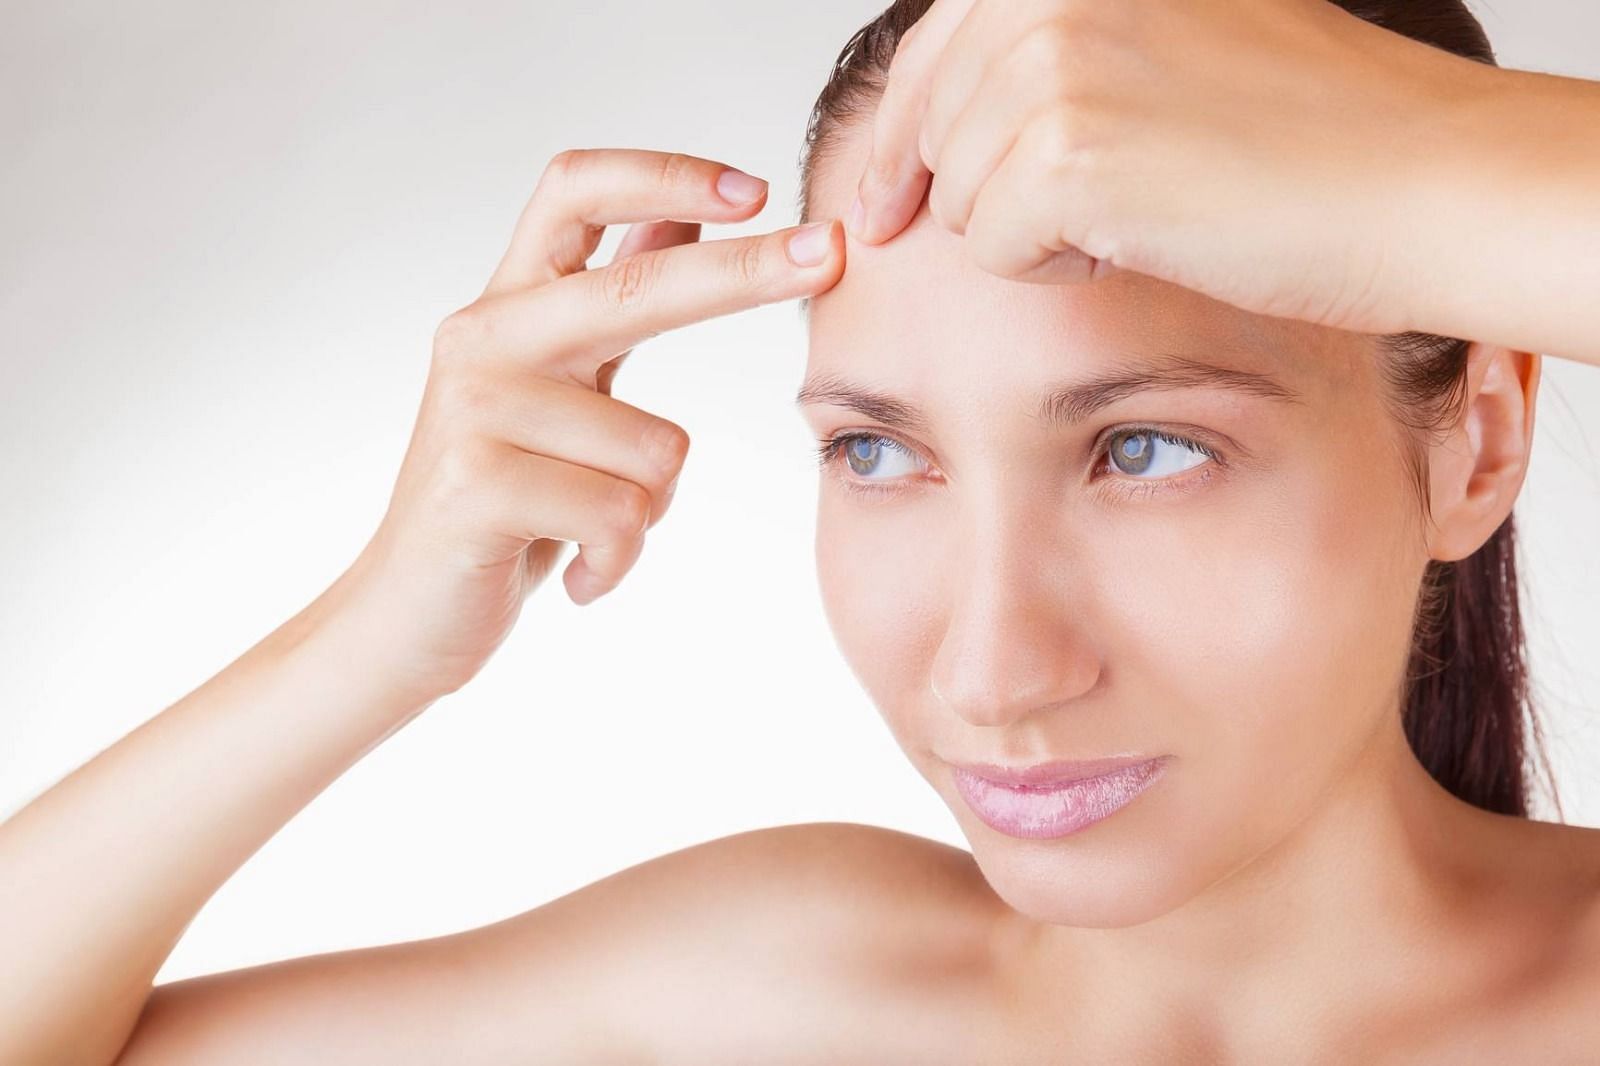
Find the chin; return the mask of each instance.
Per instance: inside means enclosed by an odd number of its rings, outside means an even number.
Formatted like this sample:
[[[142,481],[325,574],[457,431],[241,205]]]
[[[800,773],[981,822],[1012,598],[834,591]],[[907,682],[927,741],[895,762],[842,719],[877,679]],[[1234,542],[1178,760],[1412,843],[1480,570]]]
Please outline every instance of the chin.
[[[974,858],[989,886],[1009,907],[1030,920],[1053,925],[1089,928],[1118,928],[1139,925],[1177,909],[1191,896],[1175,887],[1169,869],[1136,861],[1131,854],[1120,861],[1114,854],[1082,860],[1068,852],[1052,851],[1050,841],[995,840],[992,832],[979,825],[988,838],[969,836]]]
[[[995,894],[1020,915],[1040,923],[1087,928],[1117,928],[1138,925],[1173,911],[1204,890],[1206,880],[1197,857],[1183,844],[1198,839],[1189,832],[1200,828],[1173,816],[1177,797],[1158,782],[1134,804],[1084,828],[1060,837],[1033,839],[1010,836],[986,825],[957,794],[946,797],[981,872]]]

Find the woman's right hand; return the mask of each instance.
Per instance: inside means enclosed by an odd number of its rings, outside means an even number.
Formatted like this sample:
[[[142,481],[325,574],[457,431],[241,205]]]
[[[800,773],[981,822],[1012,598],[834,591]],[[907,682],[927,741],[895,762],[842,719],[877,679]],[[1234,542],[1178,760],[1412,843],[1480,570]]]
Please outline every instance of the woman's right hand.
[[[842,233],[832,220],[809,227],[809,249],[821,259],[802,265],[807,242],[788,243],[800,229],[700,243],[699,221],[728,222],[750,218],[765,201],[765,184],[733,170],[749,198],[743,205],[718,195],[726,165],[682,154],[628,149],[563,151],[549,163],[516,226],[508,249],[481,297],[448,316],[438,329],[419,415],[385,515],[375,534],[345,576],[338,609],[351,608],[363,617],[377,659],[423,701],[454,691],[474,675],[511,630],[525,597],[552,571],[566,540],[580,545],[563,578],[570,598],[581,605],[615,587],[639,556],[645,533],[665,512],[690,442],[682,427],[610,396],[612,377],[632,345],[662,331],[758,305],[825,291],[840,278],[844,255]],[[608,266],[585,269],[608,224],[635,222]]]
[[[544,174],[486,291],[439,328],[421,408],[389,505],[372,539],[325,592],[211,678],[0,824],[0,946],[19,965],[0,967],[0,1061],[36,1063],[130,1061],[219,1060],[204,1049],[248,1001],[265,1011],[275,1032],[287,1021],[277,989],[248,982],[217,1010],[208,993],[152,996],[151,982],[204,901],[298,810],[405,720],[472,677],[512,627],[524,596],[552,570],[563,540],[580,544],[580,559],[565,573],[569,594],[582,602],[619,581],[636,559],[644,530],[662,511],[688,442],[681,428],[609,396],[617,361],[639,339],[693,321],[831,287],[843,271],[842,229],[832,220],[823,230],[819,265],[797,266],[785,254],[787,232],[699,244],[697,222],[747,219],[759,208],[765,190],[740,206],[718,200],[719,164],[678,154],[600,149],[560,154]],[[612,265],[585,270],[608,223],[647,222],[629,233]],[[314,1000],[324,981],[289,979]],[[328,1039],[314,1022],[291,1042]]]

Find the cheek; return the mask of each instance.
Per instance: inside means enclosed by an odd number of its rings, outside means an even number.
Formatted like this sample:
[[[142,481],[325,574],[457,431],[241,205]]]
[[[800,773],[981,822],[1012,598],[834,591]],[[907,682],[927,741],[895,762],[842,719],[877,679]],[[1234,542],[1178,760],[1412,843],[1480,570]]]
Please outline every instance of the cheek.
[[[944,554],[935,543],[918,537],[920,523],[910,509],[892,503],[861,502],[842,497],[840,490],[824,488],[819,496],[815,548],[819,590],[824,610],[842,657],[898,736],[910,725],[896,712],[926,705],[927,667],[937,646],[938,599],[941,594],[935,571]]]
[[[1117,707],[1150,707],[1156,712],[1144,723],[1167,748],[1184,756],[1186,800],[1221,817],[1204,831],[1247,833],[1270,822],[1291,820],[1356,757],[1386,716],[1397,713],[1398,685],[1408,652],[1412,605],[1421,563],[1406,541],[1403,510],[1408,501],[1402,480],[1362,477],[1376,467],[1342,462],[1322,468],[1301,466],[1272,480],[1160,509],[1124,508],[1095,542],[1103,553],[1086,572],[1104,574],[1092,595],[1100,607],[1106,669]]]

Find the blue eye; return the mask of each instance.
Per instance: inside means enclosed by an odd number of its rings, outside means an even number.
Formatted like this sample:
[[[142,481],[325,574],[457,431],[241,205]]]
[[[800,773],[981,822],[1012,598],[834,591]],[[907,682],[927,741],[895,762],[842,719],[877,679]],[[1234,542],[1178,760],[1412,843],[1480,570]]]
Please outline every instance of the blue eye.
[[[1095,471],[1107,470],[1113,475],[1105,487],[1131,498],[1179,487],[1197,488],[1194,478],[1169,485],[1175,475],[1213,461],[1222,462],[1216,451],[1199,441],[1146,426],[1124,426],[1101,438],[1103,456]],[[836,467],[842,459],[849,472],[837,471],[836,477],[847,489],[858,492],[900,492],[904,475],[918,473],[924,465],[911,449],[883,435],[857,432],[820,440],[816,453],[819,466],[825,469]]]
[[[891,439],[875,434],[845,434],[822,441],[817,453],[820,465],[825,466],[841,458],[856,478],[871,481],[889,480],[907,473],[915,473],[921,468],[910,451]],[[894,457],[911,461],[899,464],[910,469],[895,469]]]
[[[1198,442],[1145,427],[1122,429],[1108,437],[1107,462],[1116,472],[1144,480],[1151,480],[1176,474],[1195,467],[1215,457],[1215,452]]]

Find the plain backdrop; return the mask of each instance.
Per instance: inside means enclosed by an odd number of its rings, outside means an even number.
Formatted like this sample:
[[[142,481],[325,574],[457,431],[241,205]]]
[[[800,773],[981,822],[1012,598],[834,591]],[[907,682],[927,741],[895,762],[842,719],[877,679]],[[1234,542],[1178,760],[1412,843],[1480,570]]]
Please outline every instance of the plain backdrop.
[[[0,49],[0,816],[12,812],[67,771],[188,692],[314,598],[354,558],[381,518],[419,403],[436,323],[481,292],[547,159],[565,147],[633,146],[708,155],[771,180],[770,204],[752,224],[706,228],[706,238],[779,228],[794,221],[795,165],[808,110],[842,44],[881,5],[860,0],[756,4],[730,2],[212,4],[166,0],[139,4],[9,4]],[[696,325],[645,344],[620,372],[615,395],[684,425],[693,441],[674,506],[621,588],[584,609],[570,604],[556,576],[530,599],[518,628],[479,677],[386,742],[287,825],[202,910],[162,973],[163,980],[294,955],[446,933],[509,916],[663,852],[748,828],[821,819],[873,822],[965,846],[950,813],[906,761],[837,653],[817,599],[812,552],[816,476],[810,434],[791,404],[804,367],[804,330],[793,302]],[[1532,468],[1518,507],[1534,675],[1569,822],[1600,826],[1600,673],[1598,669],[1600,476],[1589,426],[1600,409],[1600,370],[1547,359]],[[1600,78],[1600,7],[1587,0],[1475,2],[1505,66]],[[608,260],[621,232],[609,233],[595,262]]]

